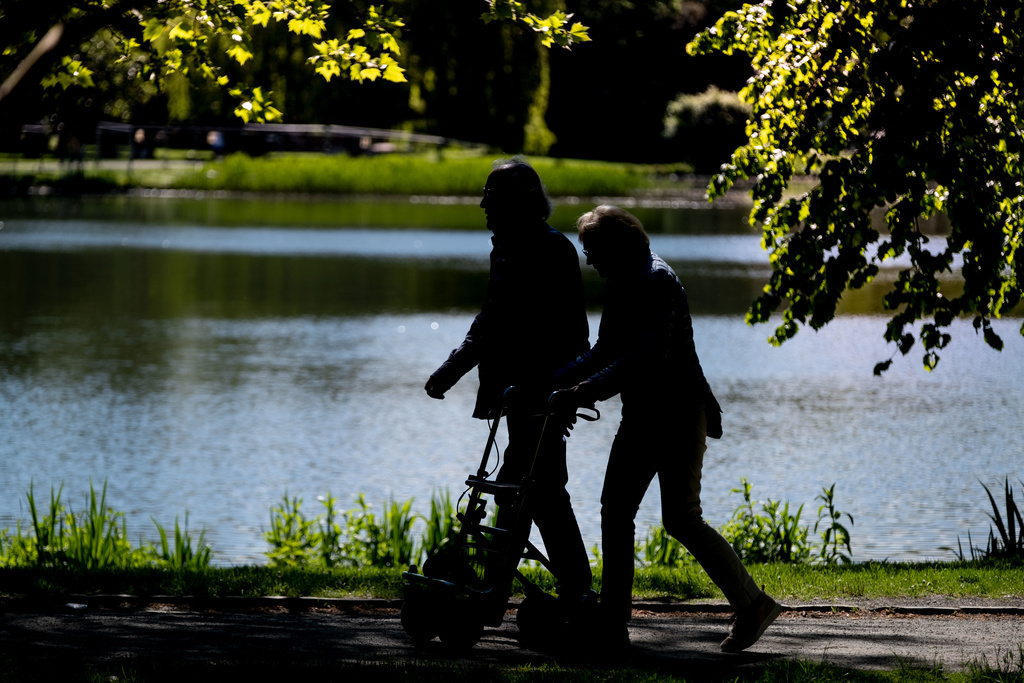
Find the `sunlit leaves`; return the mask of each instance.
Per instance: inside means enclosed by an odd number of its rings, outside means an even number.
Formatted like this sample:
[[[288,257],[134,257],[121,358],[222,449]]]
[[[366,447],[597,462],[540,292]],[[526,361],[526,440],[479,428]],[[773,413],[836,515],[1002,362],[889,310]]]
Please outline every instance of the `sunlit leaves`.
[[[121,7],[104,3],[70,3],[62,20],[66,23],[102,24],[131,61],[164,91],[206,83],[239,98],[235,113],[247,123],[278,120],[282,114],[270,103],[270,93],[247,81],[252,71],[230,69],[230,64],[248,67],[254,59],[253,34],[282,24],[291,33],[305,39],[314,70],[327,80],[343,78],[359,81],[382,79],[393,82],[405,82],[404,71],[396,59],[401,52],[397,33],[405,23],[390,10],[372,5],[361,10],[359,26],[347,32],[344,40],[326,34],[331,12],[330,4],[322,0],[164,0],[158,3],[138,3]],[[92,86],[91,74],[76,57],[68,56],[61,67],[43,79],[46,86]],[[50,26],[24,27],[26,37]]]
[[[541,35],[542,46],[550,47],[557,45],[570,50],[574,44],[590,41],[588,27],[578,22],[568,23],[573,15],[557,10],[547,17],[541,17],[527,11],[524,4],[515,0],[486,0],[490,10],[481,17],[486,21],[498,20],[518,22]]]
[[[44,78],[43,83],[44,87],[51,87],[58,86],[65,90],[72,86],[90,87],[94,85],[92,77],[93,72],[84,65],[81,60],[65,56],[61,61],[60,67],[51,74]]]
[[[350,25],[342,27],[326,0],[162,0],[158,2],[114,3],[91,0],[74,0],[50,13],[40,12],[37,25],[18,26],[13,44],[0,46],[0,60],[17,63],[27,50],[22,46],[34,44],[54,24],[74,26],[80,34],[108,31],[123,51],[124,59],[134,64],[132,79],[144,74],[153,87],[168,93],[206,84],[233,93],[253,93],[254,35],[281,25],[304,41],[308,63],[324,80],[345,79],[358,82],[381,80],[397,83],[406,82],[405,70],[399,63],[404,22],[393,10],[383,6],[352,3],[342,13]],[[567,47],[590,40],[586,25],[571,21],[572,15],[557,10],[546,17],[531,13],[517,0],[488,0],[486,20],[503,19],[538,34],[543,45]],[[68,54],[65,62],[43,80],[48,87],[92,87],[91,75],[76,55]],[[243,97],[235,111],[246,121],[267,121],[281,114],[272,107],[259,106],[258,98]],[[78,50],[78,45],[61,45],[61,49]]]
[[[281,120],[281,112],[274,107],[272,101],[265,96],[261,88],[257,87],[247,91],[236,89],[231,90],[230,94],[240,100],[240,104],[234,109],[234,114],[247,123],[254,121],[272,122]]]
[[[1020,56],[1024,31],[1024,11],[999,0],[980,0],[965,6],[946,0],[912,4],[895,0],[792,0],[785,4],[770,0],[729,13],[687,46],[690,53],[741,52],[749,57],[755,73],[740,95],[753,106],[745,144],[709,183],[709,197],[718,197],[740,179],[754,179],[752,220],[763,227],[763,246],[769,251],[774,275],[746,316],[749,322],[767,322],[781,309],[783,321],[769,341],[782,344],[804,323],[816,329],[830,320],[843,293],[873,280],[881,267],[901,258],[898,275],[883,303],[894,313],[884,336],[906,355],[918,341],[909,328],[920,321],[924,367],[933,369],[950,338],[944,330],[957,316],[971,316],[988,345],[1000,349],[1003,344],[988,322],[1020,304],[1022,267],[1018,252],[1024,232],[1024,102]],[[944,247],[921,234],[920,220],[942,212],[948,216],[952,231]],[[819,185],[795,199],[788,191],[796,167],[802,166],[819,177]],[[950,297],[940,284],[954,277],[963,282],[963,293]],[[874,226],[882,222],[888,234],[880,235]],[[878,373],[889,367],[891,359],[876,366]]]
[[[379,78],[392,82],[406,82],[404,71],[392,55],[400,55],[400,47],[394,32],[404,26],[404,22],[390,11],[371,6],[368,11],[365,23],[362,27],[349,30],[344,41],[332,39],[313,44],[316,54],[308,59],[315,67],[316,72],[328,81],[335,77],[346,77],[356,82],[373,81]]]

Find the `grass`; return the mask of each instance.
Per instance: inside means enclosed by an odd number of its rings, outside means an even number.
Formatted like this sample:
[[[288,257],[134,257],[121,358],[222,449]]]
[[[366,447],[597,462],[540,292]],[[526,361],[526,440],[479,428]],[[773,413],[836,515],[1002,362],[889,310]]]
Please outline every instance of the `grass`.
[[[479,194],[494,159],[503,155],[439,155],[431,153],[351,157],[343,155],[304,154],[278,154],[255,158],[237,154],[218,160],[174,162],[82,164],[80,176],[69,175],[67,171],[26,162],[14,165],[16,177],[8,173],[12,184],[31,176],[36,183],[69,183],[76,178],[81,187],[91,190],[142,187],[208,191],[321,194],[475,196]],[[679,184],[665,178],[686,174],[690,169],[682,165],[659,166],[536,157],[529,159],[544,180],[552,196],[633,196],[653,189]]]
[[[342,567],[309,569],[262,566],[236,566],[193,570],[146,567],[123,569],[112,568],[88,572],[59,568],[0,568],[0,596],[65,593],[203,596],[215,597],[280,595],[284,596],[401,598],[403,568]],[[974,599],[995,600],[1024,597],[1024,564],[1014,559],[941,563],[891,563],[873,562],[827,567],[781,564],[749,565],[754,580],[786,602],[819,601],[839,603],[884,599],[898,603],[900,599],[945,596],[962,601]],[[653,567],[637,569],[633,592],[639,599],[666,599],[683,601],[724,600],[722,595],[699,567],[669,568]],[[553,578],[543,569],[529,568],[523,572],[547,591],[554,591]]]

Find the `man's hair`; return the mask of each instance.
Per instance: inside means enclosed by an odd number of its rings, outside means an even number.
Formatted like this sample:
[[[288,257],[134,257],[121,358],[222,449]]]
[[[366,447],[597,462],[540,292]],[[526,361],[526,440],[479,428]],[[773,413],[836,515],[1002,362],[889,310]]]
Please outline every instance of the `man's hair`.
[[[600,205],[593,210],[582,215],[577,221],[577,228],[579,235],[579,242],[585,246],[588,241],[600,241],[605,248],[617,254],[628,255],[644,255],[650,252],[650,240],[638,218],[618,207],[611,205]]]
[[[517,156],[495,160],[492,165],[492,173],[500,171],[503,179],[503,183],[508,183],[516,190],[523,193],[523,212],[531,217],[536,217],[545,221],[550,217],[554,209],[553,203],[548,194],[544,185],[535,169],[522,156]]]

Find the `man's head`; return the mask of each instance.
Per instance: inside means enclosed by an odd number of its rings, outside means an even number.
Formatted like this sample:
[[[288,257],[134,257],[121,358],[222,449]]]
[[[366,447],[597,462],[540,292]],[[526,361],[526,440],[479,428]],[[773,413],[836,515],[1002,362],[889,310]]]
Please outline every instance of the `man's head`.
[[[579,239],[588,263],[594,267],[602,277],[608,277],[615,274],[622,266],[646,257],[650,252],[649,239],[640,222],[636,217],[619,207],[608,205],[601,205],[577,219]]]
[[[505,228],[513,228],[518,223],[545,221],[549,218],[553,210],[553,205],[540,178],[534,169],[523,159],[516,157],[496,161],[485,186],[483,198],[480,205],[485,211],[488,229],[497,232]]]

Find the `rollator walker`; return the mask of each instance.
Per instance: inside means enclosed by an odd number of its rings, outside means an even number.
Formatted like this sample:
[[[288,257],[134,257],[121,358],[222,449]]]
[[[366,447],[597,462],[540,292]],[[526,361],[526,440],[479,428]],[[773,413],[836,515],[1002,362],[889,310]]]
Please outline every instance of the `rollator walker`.
[[[546,403],[543,425],[531,463],[521,481],[509,483],[494,481],[488,468],[500,424],[516,394],[514,386],[505,391],[498,415],[492,422],[479,467],[465,482],[467,488],[459,500],[466,499],[465,507],[457,512],[455,524],[448,537],[431,552],[420,573],[415,565],[403,573],[405,598],[401,614],[402,627],[415,642],[422,643],[437,637],[447,646],[454,649],[469,649],[477,643],[487,626],[500,626],[507,610],[513,579],[518,580],[525,592],[525,599],[518,605],[516,621],[525,644],[543,643],[556,635],[568,616],[556,597],[546,592],[519,571],[520,561],[535,561],[554,574],[548,558],[529,539],[531,519],[526,507],[533,485],[532,473],[541,454],[544,432],[559,420],[552,420],[552,394]],[[484,524],[488,499],[493,501],[497,497],[512,510],[503,510],[503,518],[512,520],[507,529]],[[587,421],[597,420],[601,416],[595,408],[575,415]]]

